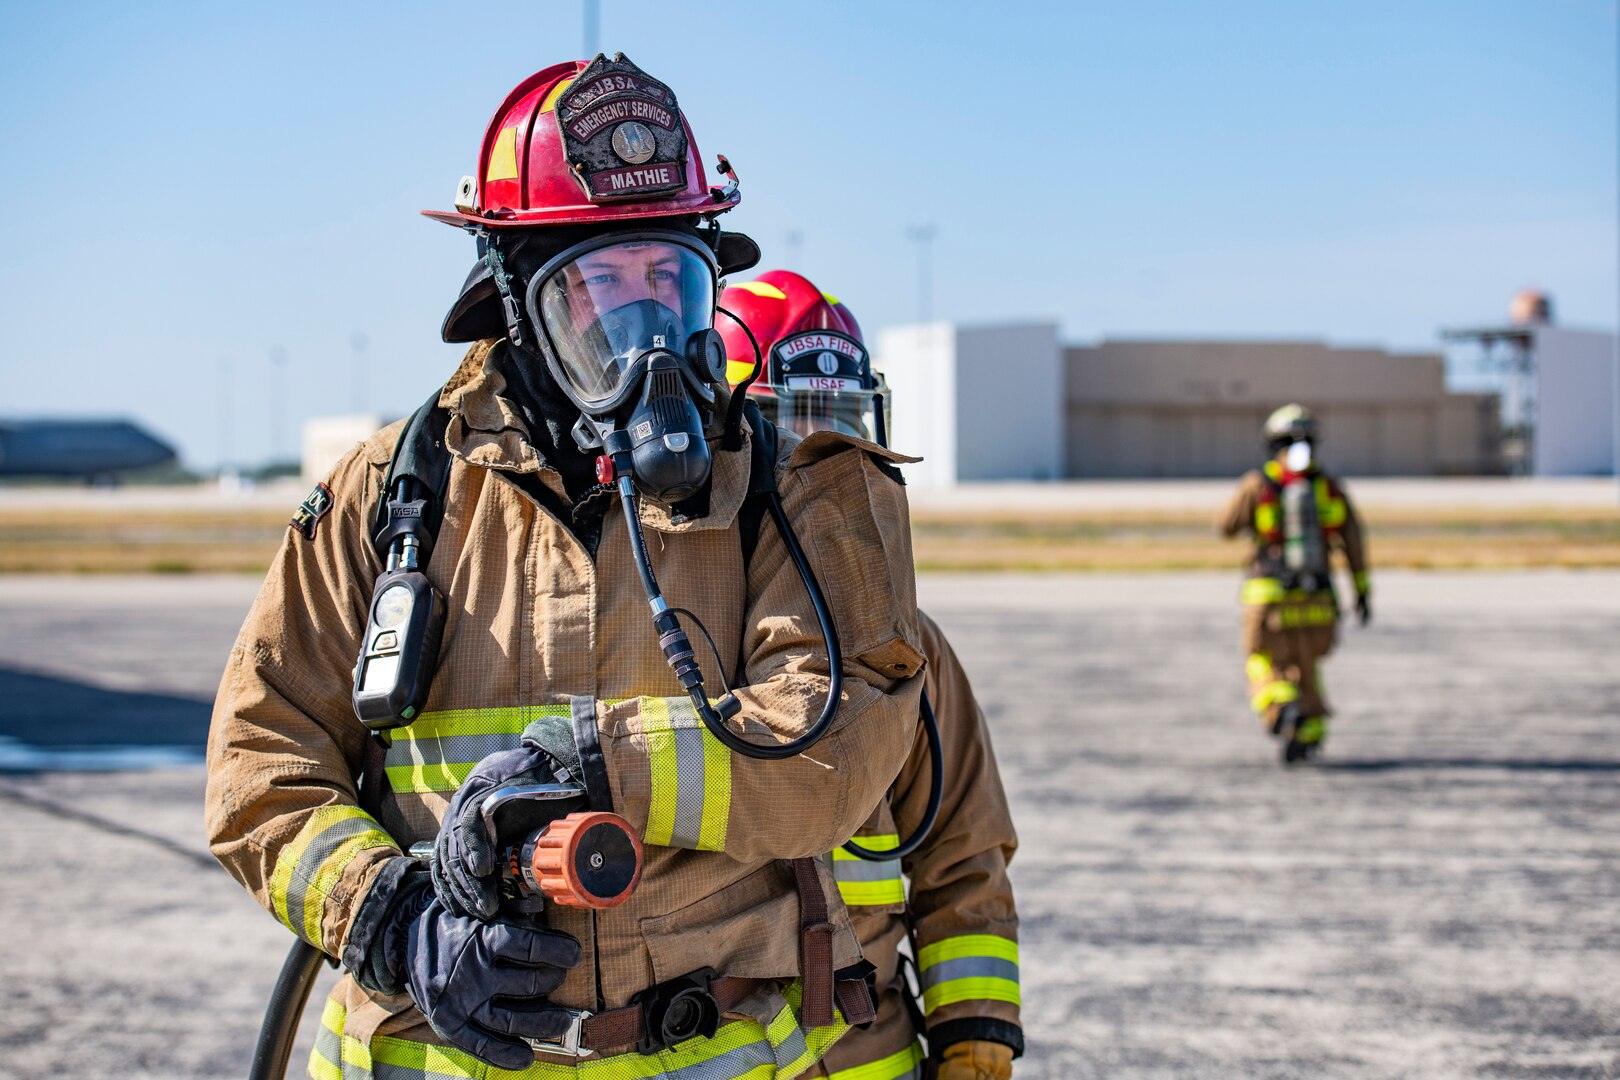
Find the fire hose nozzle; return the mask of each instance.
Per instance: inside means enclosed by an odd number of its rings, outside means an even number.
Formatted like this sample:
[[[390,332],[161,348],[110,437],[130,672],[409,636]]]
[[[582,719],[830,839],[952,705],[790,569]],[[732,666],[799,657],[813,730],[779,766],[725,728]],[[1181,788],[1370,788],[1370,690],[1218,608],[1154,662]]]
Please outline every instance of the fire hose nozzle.
[[[644,855],[642,842],[626,819],[614,813],[594,811],[573,813],[555,821],[530,836],[523,845],[517,860],[524,883],[556,904],[583,909],[604,909],[617,906],[629,899],[640,879]]]

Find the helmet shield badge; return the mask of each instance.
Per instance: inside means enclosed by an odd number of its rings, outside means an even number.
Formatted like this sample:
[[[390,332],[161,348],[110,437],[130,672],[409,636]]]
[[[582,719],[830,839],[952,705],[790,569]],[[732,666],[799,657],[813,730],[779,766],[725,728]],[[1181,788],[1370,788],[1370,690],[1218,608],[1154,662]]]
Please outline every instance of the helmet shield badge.
[[[557,101],[555,114],[564,152],[588,198],[593,202],[639,198],[682,190],[686,185],[687,138],[676,96],[669,87],[647,75],[621,53],[610,59],[600,53],[581,73]]]
[[[818,430],[837,431],[871,441],[880,441],[876,413],[880,406],[878,390],[866,349],[853,338],[833,330],[814,330],[788,336],[775,344],[770,350],[770,387],[776,398],[775,422],[805,437]]]

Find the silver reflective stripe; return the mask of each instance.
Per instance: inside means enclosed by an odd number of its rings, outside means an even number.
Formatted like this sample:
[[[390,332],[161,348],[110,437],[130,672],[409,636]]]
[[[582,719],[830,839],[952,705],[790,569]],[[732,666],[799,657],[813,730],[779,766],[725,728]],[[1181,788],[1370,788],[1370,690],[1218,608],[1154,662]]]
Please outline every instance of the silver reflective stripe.
[[[924,989],[952,980],[967,978],[998,978],[1017,982],[1019,978],[1019,965],[1014,961],[993,957],[963,957],[941,961],[922,971],[921,978]]]
[[[858,860],[834,860],[834,878],[840,882],[873,882],[897,880],[902,877],[902,864],[900,860],[869,861]],[[860,842],[861,838],[857,836],[856,843]]]
[[[704,806],[704,729],[699,726],[674,729],[677,784],[676,806],[671,846],[693,849],[700,847]],[[695,716],[695,709],[685,702],[686,708],[681,711]],[[676,710],[673,706],[670,711],[673,719]]]
[[[520,744],[522,730],[512,732],[449,736],[425,739],[398,739],[389,747],[389,765],[479,762],[491,754],[517,748]]]
[[[324,904],[325,896],[307,886],[316,878],[321,866],[333,855],[344,840],[375,830],[378,825],[368,816],[341,819],[316,836],[299,856],[295,875],[306,886],[290,888],[287,894],[287,920],[290,927],[299,928],[305,926],[305,905],[308,898],[318,904]]]
[[[773,1064],[769,1044],[762,1038],[725,1052],[707,1060],[676,1068],[656,1075],[665,1076],[672,1080],[735,1080],[762,1066]]]

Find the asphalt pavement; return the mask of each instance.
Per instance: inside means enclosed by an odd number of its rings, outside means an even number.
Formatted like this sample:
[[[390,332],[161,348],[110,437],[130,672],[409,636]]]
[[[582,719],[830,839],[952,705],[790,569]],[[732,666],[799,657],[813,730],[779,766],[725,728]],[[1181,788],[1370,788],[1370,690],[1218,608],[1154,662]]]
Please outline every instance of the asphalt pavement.
[[[1285,772],[1246,709],[1235,631],[1235,578],[1225,575],[924,577],[922,600],[953,638],[988,712],[1022,840],[1013,872],[1023,918],[1024,1006],[1030,1046],[1018,1077],[1618,1077],[1620,1052],[1620,573],[1380,574],[1373,627],[1348,627],[1324,678],[1339,711],[1322,764]],[[256,583],[238,578],[32,578],[0,578],[0,803],[7,815],[0,845],[0,1077],[241,1077],[288,935],[207,857],[201,826],[201,750],[213,688]]]

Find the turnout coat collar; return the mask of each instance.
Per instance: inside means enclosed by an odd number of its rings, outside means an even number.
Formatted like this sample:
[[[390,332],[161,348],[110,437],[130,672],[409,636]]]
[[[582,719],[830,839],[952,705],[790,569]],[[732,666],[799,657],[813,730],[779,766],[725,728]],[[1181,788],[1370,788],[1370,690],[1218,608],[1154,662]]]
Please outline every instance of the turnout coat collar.
[[[505,472],[535,474],[547,488],[567,499],[560,474],[531,443],[527,426],[517,406],[505,394],[508,385],[498,363],[507,343],[503,340],[485,340],[474,344],[440,394],[439,403],[451,413],[445,444],[452,455],[473,465]],[[713,461],[709,512],[701,517],[676,520],[669,506],[642,498],[640,516],[644,527],[667,534],[729,529],[747,493],[752,432],[745,419],[743,448],[735,453],[720,451],[720,420],[728,395],[722,395],[707,436]]]

